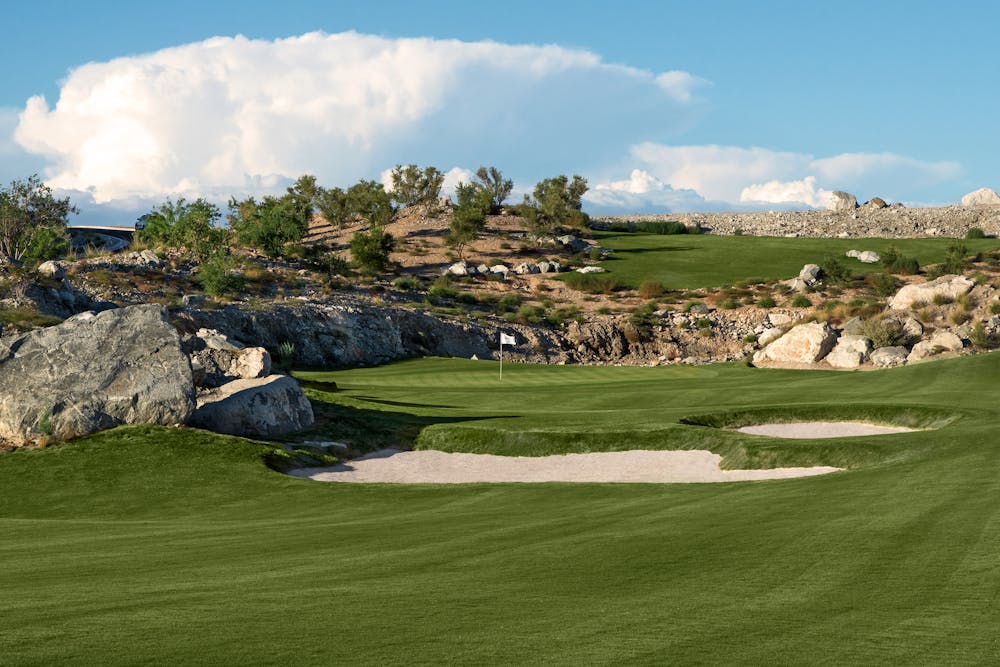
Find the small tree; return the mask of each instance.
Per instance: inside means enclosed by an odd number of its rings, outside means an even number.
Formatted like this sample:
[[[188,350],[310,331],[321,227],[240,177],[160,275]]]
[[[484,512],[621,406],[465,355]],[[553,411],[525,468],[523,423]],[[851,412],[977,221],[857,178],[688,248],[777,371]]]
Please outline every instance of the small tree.
[[[525,201],[522,210],[530,227],[536,235],[553,232],[558,226],[565,225],[581,227],[586,223],[587,217],[582,211],[582,197],[588,189],[587,180],[575,174],[571,179],[564,175],[545,179],[536,184],[532,197],[525,196]]]
[[[316,207],[325,220],[334,227],[341,229],[350,223],[353,217],[353,212],[349,205],[347,194],[343,189],[337,187],[329,189],[322,189],[318,194],[316,200]]]
[[[391,197],[382,184],[372,180],[362,180],[349,188],[346,194],[349,209],[371,225],[384,225],[390,222],[395,211],[393,206]]]
[[[53,196],[51,189],[35,174],[24,180],[14,180],[5,188],[0,188],[0,256],[15,261],[42,261],[60,256],[69,249],[68,216],[79,212],[70,202],[69,198],[60,198]]]
[[[279,198],[268,196],[258,203],[253,197],[240,201],[231,198],[229,205],[229,221],[238,241],[243,244],[260,250],[270,257],[280,257],[286,244],[300,241],[307,231],[312,212],[311,204],[305,207],[302,198],[291,193]]]
[[[486,216],[492,206],[492,198],[489,192],[474,184],[459,183],[456,188],[456,195],[457,203],[453,210],[447,242],[459,252],[459,256],[463,258],[463,251],[465,246],[476,238],[485,226]]]
[[[504,179],[502,173],[495,167],[490,167],[480,166],[476,172],[477,181],[476,186],[486,192],[490,198],[491,207],[490,208],[491,212],[498,213],[504,202],[509,196],[513,188],[513,181],[509,179]]]
[[[421,169],[415,163],[406,166],[398,165],[391,172],[392,192],[392,199],[403,206],[436,201],[440,195],[445,175],[432,165]]]
[[[374,224],[368,232],[360,231],[354,234],[350,243],[351,258],[362,272],[371,275],[384,272],[389,264],[389,256],[395,245],[395,241],[392,235],[384,230],[383,226]]]
[[[182,198],[174,202],[169,200],[139,218],[136,227],[136,237],[142,241],[174,247],[182,247],[202,256],[212,253],[224,243],[225,232],[216,225],[222,216],[218,207],[201,198],[189,203]]]

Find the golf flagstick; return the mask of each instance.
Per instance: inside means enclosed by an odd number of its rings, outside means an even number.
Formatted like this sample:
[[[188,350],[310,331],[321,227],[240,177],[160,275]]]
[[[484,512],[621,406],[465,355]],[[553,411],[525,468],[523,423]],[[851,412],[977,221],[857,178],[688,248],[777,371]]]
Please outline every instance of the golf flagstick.
[[[503,350],[503,346],[505,343],[509,345],[516,345],[516,339],[512,336],[506,334],[501,331],[499,334],[500,342],[500,380],[502,383],[502,370]]]

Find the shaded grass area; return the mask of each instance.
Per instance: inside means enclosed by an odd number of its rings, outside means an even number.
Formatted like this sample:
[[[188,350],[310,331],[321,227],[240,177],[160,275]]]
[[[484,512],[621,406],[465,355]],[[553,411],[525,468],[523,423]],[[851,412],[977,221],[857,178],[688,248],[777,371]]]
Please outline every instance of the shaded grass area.
[[[844,255],[849,249],[872,250],[882,253],[891,246],[898,248],[904,256],[916,258],[921,265],[943,262],[948,248],[956,239],[936,238],[910,239],[845,239],[694,235],[669,236],[643,233],[594,232],[594,238],[602,246],[614,249],[613,257],[601,263],[615,279],[635,289],[646,280],[660,281],[668,289],[688,289],[729,285],[749,277],[768,279],[788,279],[797,275],[805,263],[822,264],[827,257],[835,256],[850,270],[857,273],[866,273],[883,270],[880,264],[865,264]],[[970,255],[1000,247],[1000,240],[994,239],[962,240]]]
[[[409,486],[323,484],[283,477],[261,465],[267,445],[185,429],[125,428],[64,445],[0,456],[0,655],[4,664],[234,664],[389,664],[492,663],[541,664],[994,663],[1000,658],[994,630],[1000,622],[998,552],[1000,542],[1000,465],[993,386],[1000,375],[1000,355],[981,355],[879,372],[849,374],[759,370],[735,366],[644,369],[514,366],[505,369],[503,385],[495,381],[493,364],[438,359],[304,377],[336,381],[341,390],[313,396],[369,419],[424,420],[420,436],[463,438],[466,430],[621,434],[604,448],[627,444],[633,433],[661,430],[692,444],[701,434],[736,434],[679,420],[712,414],[720,425],[750,411],[786,415],[875,405],[870,414],[932,421],[939,431],[786,444],[766,438],[744,437],[786,465],[801,451],[818,460],[855,451],[865,462],[853,471],[813,478],[753,483],[669,485],[542,484]]]

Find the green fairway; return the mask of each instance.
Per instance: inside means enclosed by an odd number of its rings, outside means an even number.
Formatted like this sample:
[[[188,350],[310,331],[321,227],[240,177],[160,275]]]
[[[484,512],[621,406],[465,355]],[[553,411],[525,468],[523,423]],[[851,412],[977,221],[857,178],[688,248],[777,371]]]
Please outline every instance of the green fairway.
[[[788,279],[797,275],[805,263],[821,264],[828,256],[835,256],[854,272],[881,271],[881,264],[865,264],[844,255],[850,249],[882,251],[894,245],[906,256],[916,258],[922,266],[943,261],[948,246],[955,243],[955,239],[934,238],[912,239],[845,239],[694,235],[660,235],[641,233],[595,232],[594,237],[599,244],[615,251],[613,257],[602,264],[615,278],[635,288],[645,280],[658,280],[671,289],[685,289],[729,285],[749,277],[768,279]],[[999,239],[960,240],[965,244],[970,254],[1000,248]]]
[[[130,427],[72,443],[0,456],[0,664],[136,664],[377,664],[866,663],[980,664],[1000,661],[996,629],[1000,623],[1000,457],[995,386],[1000,374],[1000,355],[992,354],[864,373],[758,370],[740,366],[638,368],[509,366],[500,385],[494,363],[433,359],[334,373],[303,373],[324,430],[364,438],[363,424],[386,440],[458,450],[527,453],[644,447],[711,448],[737,467],[827,463],[851,469],[828,476],[756,483],[668,485],[551,484],[396,486],[322,484],[278,475],[261,464],[265,445],[183,429]],[[749,414],[885,418],[936,429],[897,435],[822,441],[779,441],[678,422],[731,424]]]

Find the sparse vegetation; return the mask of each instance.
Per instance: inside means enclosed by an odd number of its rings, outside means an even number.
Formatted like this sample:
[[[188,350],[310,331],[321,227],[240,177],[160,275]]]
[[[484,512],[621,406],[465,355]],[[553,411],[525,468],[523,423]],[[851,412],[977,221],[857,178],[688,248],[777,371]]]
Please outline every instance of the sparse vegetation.
[[[391,172],[392,199],[402,206],[420,204],[435,203],[440,196],[445,175],[435,167],[427,166],[422,168],[414,164],[404,165],[396,165]]]

